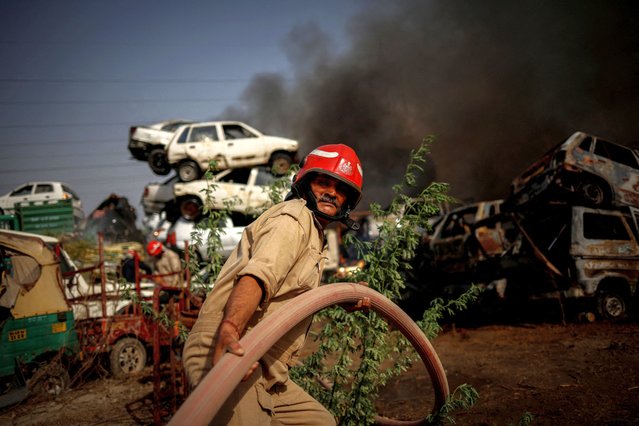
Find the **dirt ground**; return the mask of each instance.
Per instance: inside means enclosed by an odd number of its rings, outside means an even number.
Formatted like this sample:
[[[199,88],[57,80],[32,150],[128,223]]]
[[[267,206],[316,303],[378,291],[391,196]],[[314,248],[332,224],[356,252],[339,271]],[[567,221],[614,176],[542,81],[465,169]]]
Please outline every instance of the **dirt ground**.
[[[479,393],[479,402],[469,410],[455,413],[457,425],[516,425],[525,413],[532,413],[534,425],[639,425],[639,322],[633,320],[622,323],[597,322],[593,323],[493,325],[469,328],[447,326],[433,343],[446,370],[451,390],[464,383],[472,385]],[[111,378],[89,381],[64,393],[52,400],[31,399],[0,412],[0,425],[131,425],[152,423],[152,372],[150,366],[140,376],[121,380]],[[415,419],[427,414],[432,406],[433,396],[428,376],[423,366],[417,365],[387,386],[378,401],[379,412],[394,419]]]

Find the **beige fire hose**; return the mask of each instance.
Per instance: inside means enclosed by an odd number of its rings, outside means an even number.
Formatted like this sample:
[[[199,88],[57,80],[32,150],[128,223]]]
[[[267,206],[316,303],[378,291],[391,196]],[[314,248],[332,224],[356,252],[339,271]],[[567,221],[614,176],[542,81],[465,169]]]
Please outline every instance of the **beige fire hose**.
[[[442,365],[434,349],[424,334],[405,312],[383,295],[365,286],[352,283],[335,283],[314,289],[297,296],[283,309],[278,310],[263,320],[239,341],[246,353],[241,357],[227,353],[204,378],[178,410],[169,423],[174,426],[189,425],[208,425],[247,371],[258,360],[288,331],[307,317],[329,306],[340,304],[357,304],[376,311],[403,334],[416,350],[425,365],[433,385],[435,396],[434,411],[441,407],[449,394],[448,382]],[[403,425],[421,424],[423,420],[404,422],[390,419],[378,418],[378,423],[384,424]]]

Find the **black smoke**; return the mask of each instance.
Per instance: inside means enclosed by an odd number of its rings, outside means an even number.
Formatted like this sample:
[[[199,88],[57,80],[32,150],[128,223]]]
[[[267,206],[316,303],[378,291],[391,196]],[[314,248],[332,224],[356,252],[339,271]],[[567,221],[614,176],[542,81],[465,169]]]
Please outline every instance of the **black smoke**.
[[[318,144],[339,142],[353,146],[361,156],[365,170],[365,201],[387,202],[391,186],[402,176],[410,150],[416,148],[426,135],[436,135],[426,178],[450,183],[452,196],[468,201],[505,197],[511,179],[551,147],[579,129],[626,145],[636,145],[639,135],[639,1],[444,1],[407,0],[388,2],[362,2],[364,10],[352,19],[348,28],[351,44],[345,53],[336,54],[329,37],[313,24],[295,27],[283,44],[296,72],[292,82],[277,75],[258,75],[245,91],[243,103],[227,110],[224,117],[244,120],[271,133],[300,139],[304,154]]]

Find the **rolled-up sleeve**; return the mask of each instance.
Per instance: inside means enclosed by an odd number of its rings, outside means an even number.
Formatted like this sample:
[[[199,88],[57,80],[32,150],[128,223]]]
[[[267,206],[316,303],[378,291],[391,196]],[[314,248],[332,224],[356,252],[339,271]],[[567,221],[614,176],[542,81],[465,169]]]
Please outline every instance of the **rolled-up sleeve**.
[[[303,250],[303,245],[307,237],[299,221],[286,213],[269,219],[260,230],[258,235],[251,236],[254,242],[251,248],[250,260],[237,274],[238,279],[244,275],[252,275],[263,283],[265,293],[262,303],[268,303],[273,296],[278,292],[284,281]]]

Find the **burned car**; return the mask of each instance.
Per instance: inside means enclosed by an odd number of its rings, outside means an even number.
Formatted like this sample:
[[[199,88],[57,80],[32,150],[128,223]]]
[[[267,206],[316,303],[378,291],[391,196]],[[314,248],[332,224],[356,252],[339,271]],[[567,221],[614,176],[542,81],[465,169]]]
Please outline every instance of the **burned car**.
[[[475,223],[499,213],[504,200],[494,200],[475,203],[457,208],[444,215],[436,224],[432,234],[425,234],[423,244],[427,246],[433,267],[447,273],[461,273],[465,271],[484,256],[487,250],[491,252],[502,247],[495,247],[487,242],[484,250],[480,241],[485,240],[486,227],[475,231]]]
[[[621,145],[581,132],[576,132],[565,141],[548,152],[539,160],[533,164],[512,182],[509,202],[518,207],[534,201],[557,201],[564,202],[569,199],[574,204],[583,204],[594,207],[615,206],[619,207],[632,206],[639,206],[639,152]]]
[[[546,203],[543,207],[521,211],[501,211],[474,222],[482,202],[454,210],[444,216],[432,235],[425,239],[413,264],[417,292],[423,297],[439,297],[458,294],[473,283],[495,290],[495,297],[504,302],[511,314],[523,309],[531,300],[560,300],[563,313],[595,312],[603,319],[624,318],[638,301],[637,285],[639,281],[639,235],[637,223],[637,209],[597,209],[589,207]]]
[[[615,319],[625,317],[631,306],[637,299],[637,284],[639,280],[639,237],[637,225],[637,212],[634,208],[627,211],[596,209],[579,206],[559,206],[547,206],[544,210],[530,213],[519,222],[522,229],[531,243],[536,248],[538,258],[546,263],[547,268],[556,272],[558,286],[565,299],[580,304],[584,310],[595,310],[602,318]]]

